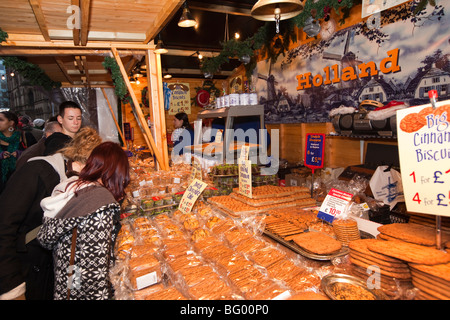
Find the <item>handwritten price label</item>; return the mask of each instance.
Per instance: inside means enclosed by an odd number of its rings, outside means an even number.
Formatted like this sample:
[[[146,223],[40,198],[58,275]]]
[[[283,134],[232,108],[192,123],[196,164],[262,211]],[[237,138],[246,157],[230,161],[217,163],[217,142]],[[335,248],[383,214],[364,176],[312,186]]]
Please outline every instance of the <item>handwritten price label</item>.
[[[191,212],[192,208],[197,200],[198,198],[204,190],[206,188],[207,184],[197,179],[194,179],[187,189],[183,196],[181,200],[178,208],[182,213],[187,214]]]
[[[249,160],[244,160],[240,159],[238,163],[239,167],[239,193],[250,198],[252,198],[252,180],[251,165],[251,161]]]
[[[397,126],[400,164],[405,201],[408,211],[444,216],[450,216],[450,100],[436,103],[436,109],[432,108],[430,104],[408,108],[397,111]],[[418,120],[412,123],[414,119]]]

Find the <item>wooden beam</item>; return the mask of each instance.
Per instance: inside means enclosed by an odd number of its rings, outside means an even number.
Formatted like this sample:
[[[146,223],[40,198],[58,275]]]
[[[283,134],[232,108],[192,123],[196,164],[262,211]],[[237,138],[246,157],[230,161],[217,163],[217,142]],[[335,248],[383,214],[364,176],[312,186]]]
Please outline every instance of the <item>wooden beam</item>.
[[[32,9],[41,32],[43,36],[46,41],[50,41],[51,40],[49,34],[44,14],[43,14],[40,2],[40,0],[29,0],[30,5]]]
[[[90,88],[91,87],[89,74],[89,70],[87,62],[87,60],[86,56],[81,56],[82,61],[83,65],[84,73],[85,74],[88,88]]]
[[[136,119],[140,125],[140,128],[143,132],[144,139],[146,140],[148,146],[153,152],[162,170],[169,170],[169,167],[165,165],[165,163],[162,158],[161,152],[157,149],[152,135],[147,125],[138,101],[137,98],[129,81],[128,76],[124,67],[117,49],[113,47],[111,50],[116,61],[119,67],[122,74],[123,79],[126,84],[131,97],[133,103],[132,108],[137,118]]]
[[[80,29],[76,28],[73,28],[72,30],[73,38],[73,42],[75,46],[79,46],[80,44]],[[78,0],[71,0],[71,4],[75,6],[80,7],[80,1]]]
[[[81,0],[81,31],[80,29],[81,44],[82,46],[86,46],[88,38],[89,27],[90,9],[90,5],[91,1],[89,0]]]
[[[159,14],[157,19],[154,19],[149,27],[147,28],[146,35],[144,42],[146,44],[153,40],[157,35],[164,27],[173,17],[185,1],[186,0],[171,0],[170,2],[168,1],[164,6],[163,11]]]
[[[157,146],[162,152],[162,157],[164,162],[167,167],[169,166],[169,162],[166,127],[164,107],[164,97],[162,81],[161,62],[160,55],[149,50],[146,52],[146,56],[147,74],[146,72],[148,87],[148,95],[149,107],[155,129],[154,131],[155,135],[155,141]]]
[[[45,48],[28,48],[6,47],[0,46],[0,56],[62,56],[85,55],[103,55],[112,53],[110,49],[90,49],[83,47],[77,47],[78,49],[63,48],[59,49]],[[121,54],[134,55],[142,55],[144,51],[140,50],[129,50],[127,51],[121,51]]]
[[[234,15],[249,16],[251,16],[251,8],[245,9],[247,8],[242,8],[234,6],[224,5],[220,5],[212,3],[205,2],[189,1],[188,4],[189,8],[198,10],[214,12],[221,13],[226,13]]]
[[[55,61],[58,65],[60,69],[66,78],[69,82],[69,83],[73,85],[74,83],[73,79],[72,78],[69,74],[62,60],[58,57],[54,57]]]

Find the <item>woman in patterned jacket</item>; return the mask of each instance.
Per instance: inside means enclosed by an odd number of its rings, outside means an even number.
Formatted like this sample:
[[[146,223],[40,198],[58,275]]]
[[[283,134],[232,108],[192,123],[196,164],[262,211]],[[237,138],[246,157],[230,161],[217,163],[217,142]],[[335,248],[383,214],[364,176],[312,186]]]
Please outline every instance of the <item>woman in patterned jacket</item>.
[[[94,149],[78,177],[75,176],[63,182],[55,188],[51,196],[42,200],[41,205],[44,211],[43,225],[37,237],[43,247],[53,250],[55,279],[54,299],[59,300],[65,299],[82,300],[102,300],[114,298],[109,278],[109,271],[113,263],[114,242],[120,227],[119,217],[120,213],[120,206],[118,202],[125,197],[125,188],[130,181],[128,159],[122,148],[114,142],[104,142]]]

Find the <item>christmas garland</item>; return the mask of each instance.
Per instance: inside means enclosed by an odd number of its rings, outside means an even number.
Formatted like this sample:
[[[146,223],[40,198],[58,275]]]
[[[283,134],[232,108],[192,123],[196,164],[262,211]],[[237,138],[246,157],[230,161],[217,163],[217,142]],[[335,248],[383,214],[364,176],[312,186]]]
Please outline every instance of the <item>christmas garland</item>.
[[[6,41],[6,40],[8,37],[8,33],[4,31],[0,28],[0,46],[2,42]]]
[[[9,68],[14,70],[26,79],[27,79],[30,85],[37,86],[42,86],[45,90],[50,90],[61,87],[61,83],[53,81],[40,67],[34,64],[20,59],[16,57],[3,57],[4,65]]]
[[[38,66],[34,64],[20,59],[16,57],[2,57],[5,67],[9,68],[16,71],[26,79],[27,79],[30,85],[41,86],[47,90],[52,90],[53,88],[57,88],[61,87],[61,83],[51,80],[45,72]],[[8,33],[4,31],[0,28],[0,44],[5,41],[8,37]]]
[[[104,68],[110,71],[112,80],[114,84],[116,96],[123,102],[128,103],[132,102],[131,96],[130,96],[125,82],[122,76],[119,65],[117,63],[114,58],[109,57],[105,57],[104,61],[102,64]]]
[[[253,36],[243,41],[239,41],[232,39],[226,42],[222,43],[223,49],[218,56],[204,59],[201,69],[204,74],[212,75],[218,71],[222,65],[228,62],[230,58],[236,57],[240,58],[246,55],[250,56],[250,62],[245,65],[247,79],[251,80],[251,75],[256,65],[256,58],[254,54],[259,49],[262,56],[267,55],[269,59],[276,60],[280,54],[284,55],[288,48],[291,41],[293,42],[297,41],[294,31],[294,27],[303,28],[307,19],[310,17],[313,11],[316,19],[323,19],[333,8],[339,16],[341,10],[342,14],[339,24],[341,25],[345,23],[345,19],[349,17],[351,8],[353,7],[354,0],[306,0],[303,11],[295,17],[285,21],[280,24],[280,35],[275,34],[275,22],[267,22],[261,27],[257,31]],[[419,15],[425,8],[427,4],[436,6],[435,0],[417,0],[413,14],[414,16]],[[281,40],[275,49],[272,43],[275,35]],[[360,4],[361,0],[355,0],[355,2]],[[377,33],[378,29],[371,32]]]

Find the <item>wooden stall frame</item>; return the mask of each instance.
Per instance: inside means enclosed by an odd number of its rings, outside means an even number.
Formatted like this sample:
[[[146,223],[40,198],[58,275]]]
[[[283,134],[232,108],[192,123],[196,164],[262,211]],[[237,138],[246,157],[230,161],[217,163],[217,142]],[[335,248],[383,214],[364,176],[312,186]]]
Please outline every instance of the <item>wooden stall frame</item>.
[[[132,99],[133,104],[131,104],[132,109],[141,130],[146,141],[148,146],[154,154],[159,165],[162,170],[169,170],[168,164],[164,161],[161,150],[158,149],[149,128],[148,127],[141,109],[140,109],[138,100],[129,81],[127,74],[122,62],[119,54],[117,48],[111,46],[111,50],[116,61],[120,69],[123,78]]]

